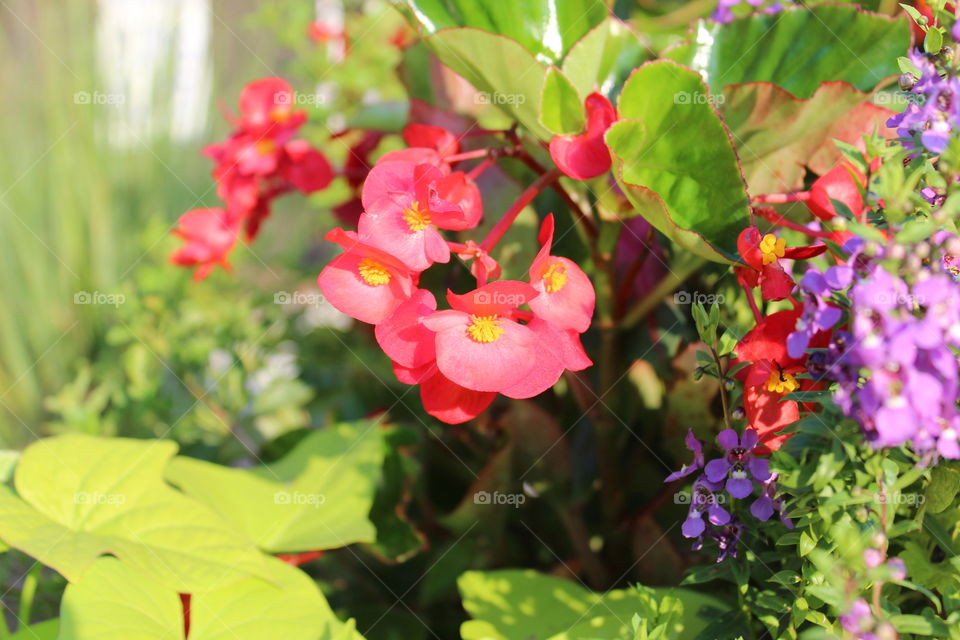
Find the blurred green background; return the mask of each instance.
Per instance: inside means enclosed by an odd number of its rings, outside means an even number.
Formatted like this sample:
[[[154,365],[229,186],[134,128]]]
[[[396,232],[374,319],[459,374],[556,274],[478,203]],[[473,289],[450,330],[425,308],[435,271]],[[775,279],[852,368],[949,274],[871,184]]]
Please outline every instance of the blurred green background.
[[[180,214],[193,207],[218,205],[209,161],[200,154],[203,146],[230,133],[221,109],[233,109],[243,84],[260,77],[281,74],[310,99],[311,124],[302,133],[340,164],[346,144],[328,141],[329,128],[343,128],[364,103],[403,96],[392,72],[399,53],[389,46],[357,46],[342,65],[327,45],[309,41],[306,27],[316,15],[313,1],[259,2],[252,0],[100,0],[7,0],[0,5],[0,87],[5,97],[0,125],[0,313],[0,448],[19,448],[40,435],[67,430],[157,437],[174,428],[180,440],[216,442],[239,416],[249,416],[250,440],[260,440],[308,421],[287,406],[305,404],[313,393],[300,382],[304,369],[328,382],[332,399],[350,376],[324,370],[344,349],[368,349],[363,339],[353,345],[331,325],[347,328],[339,314],[315,304],[273,305],[277,293],[316,290],[312,281],[324,257],[311,251],[330,224],[325,210],[346,196],[341,184],[308,202],[298,195],[278,203],[271,223],[253,246],[235,251],[236,274],[216,273],[204,283],[191,285],[188,273],[165,261],[176,242],[169,233]],[[401,22],[386,2],[325,3],[342,11],[365,41],[385,42]],[[304,365],[297,356],[314,341],[324,357]]]

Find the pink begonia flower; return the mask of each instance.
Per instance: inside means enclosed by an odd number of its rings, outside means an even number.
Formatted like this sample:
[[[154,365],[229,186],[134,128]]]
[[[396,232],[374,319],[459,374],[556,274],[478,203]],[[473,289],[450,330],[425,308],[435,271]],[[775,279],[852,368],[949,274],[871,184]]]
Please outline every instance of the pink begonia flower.
[[[403,139],[409,147],[421,147],[434,149],[442,158],[459,153],[460,148],[459,141],[456,135],[441,127],[427,124],[411,123],[406,126],[403,131]]]
[[[436,333],[436,352],[438,369],[452,382],[474,391],[497,392],[514,386],[530,373],[536,362],[537,334],[510,317],[513,311],[538,294],[530,285],[516,281],[496,281],[463,295],[448,293],[447,298],[453,309],[433,313],[422,321],[425,326]]]
[[[414,290],[413,274],[403,262],[386,252],[364,243],[358,239],[355,233],[336,228],[327,233],[326,239],[340,245],[345,251],[330,262],[318,275],[318,285],[326,300],[338,310],[358,320],[373,324],[379,324],[385,320],[405,301],[410,298]]]
[[[424,326],[420,320],[436,311],[437,303],[432,293],[418,288],[409,299],[400,304],[388,318],[376,326],[375,333],[376,340],[387,356],[398,365],[409,368],[417,368],[433,362],[436,356],[435,343],[435,334]]]
[[[501,391],[505,396],[516,399],[524,399],[534,397],[553,387],[565,370],[578,371],[593,365],[580,344],[579,335],[574,331],[559,329],[542,319],[536,317],[525,326],[537,336],[538,342],[535,352],[536,361],[528,374],[517,383]]]
[[[579,266],[567,258],[550,255],[554,230],[554,219],[552,213],[545,218],[538,238],[542,246],[529,271],[530,283],[539,294],[528,303],[533,313],[560,329],[570,329],[582,334],[589,328],[595,305],[595,292],[589,279]]]
[[[549,144],[550,154],[558,168],[567,176],[579,180],[584,180],[598,176],[609,170],[612,164],[609,150],[604,139],[605,132],[617,119],[616,110],[605,96],[596,92],[591,94],[584,100],[584,108],[586,116],[586,130],[583,134],[555,136]]]
[[[496,393],[475,391],[465,388],[451,381],[440,372],[435,362],[416,368],[406,368],[394,362],[393,367],[398,380],[407,384],[419,384],[422,405],[428,414],[448,424],[460,424],[473,419],[488,408],[497,395]]]
[[[193,280],[202,280],[211,272],[215,265],[219,264],[226,269],[231,269],[227,257],[235,244],[239,233],[239,226],[231,220],[225,211],[219,208],[204,208],[190,210],[181,216],[173,233],[185,240],[185,244],[171,255],[170,260],[173,264],[184,266],[197,266]]]
[[[365,212],[360,218],[358,226],[359,237],[364,242],[390,252],[418,273],[436,262],[448,263],[450,255],[449,247],[438,229],[464,228],[464,214],[457,205],[441,199],[437,188],[443,177],[439,170],[430,165],[395,162],[376,165],[370,172],[362,191],[362,201]]]

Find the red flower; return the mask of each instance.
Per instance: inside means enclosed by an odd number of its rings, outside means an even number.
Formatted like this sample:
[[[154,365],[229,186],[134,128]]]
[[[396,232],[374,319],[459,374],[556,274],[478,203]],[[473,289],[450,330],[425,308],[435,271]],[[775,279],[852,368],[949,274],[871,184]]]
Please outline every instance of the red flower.
[[[190,210],[181,216],[173,233],[185,240],[185,245],[175,251],[170,257],[171,263],[182,266],[197,266],[194,280],[202,280],[211,272],[215,265],[219,264],[229,271],[230,267],[227,257],[236,242],[238,229],[223,209],[215,208]]]
[[[289,136],[306,121],[305,111],[294,111],[294,96],[290,85],[279,77],[268,77],[248,84],[242,91],[239,100],[240,117],[237,127],[246,133],[262,138],[277,138],[285,135]]]
[[[431,148],[437,152],[442,158],[459,153],[460,146],[458,138],[452,133],[441,127],[423,124],[411,123],[406,126],[403,131],[403,138],[409,147],[416,147]]]
[[[744,407],[749,427],[758,431],[760,446],[755,450],[759,454],[765,454],[780,447],[791,434],[777,434],[783,429],[799,419],[800,406],[793,400],[783,400],[784,396],[795,391],[813,390],[821,386],[808,379],[797,380],[795,376],[806,371],[806,354],[800,358],[790,358],[786,345],[787,336],[792,332],[801,313],[800,308],[777,312],[765,317],[749,332],[741,340],[736,349],[737,362],[752,362],[749,366],[739,371],[736,375],[744,384]],[[820,332],[813,337],[809,347],[824,348],[829,342],[829,332]]]
[[[473,419],[488,408],[497,395],[493,392],[481,392],[468,389],[454,383],[441,373],[434,361],[420,368],[406,368],[394,363],[394,372],[399,381],[408,384],[419,384],[421,401],[428,414],[448,424],[460,424]]]
[[[390,254],[360,241],[355,234],[336,227],[327,234],[326,239],[342,246],[345,251],[330,262],[318,275],[318,285],[327,301],[338,310],[358,320],[372,324],[378,324],[384,321],[405,301],[413,295],[414,285],[412,273],[406,265]]]
[[[830,200],[834,200],[844,204],[854,216],[860,217],[864,207],[861,190],[865,186],[866,178],[859,170],[847,163],[841,163],[815,180],[810,189],[810,197],[805,202],[811,213],[822,220],[829,221],[838,215]]]
[[[789,296],[795,284],[794,280],[783,268],[779,261],[784,258],[796,260],[814,257],[826,251],[826,245],[821,245],[787,248],[784,239],[771,234],[762,235],[756,227],[748,227],[740,233],[737,243],[739,252],[747,267],[735,267],[739,282],[750,288],[760,286],[763,300],[781,300]]]
[[[584,106],[587,122],[585,132],[576,136],[567,135],[553,137],[549,146],[551,156],[558,168],[569,177],[579,180],[584,180],[598,176],[609,170],[611,166],[611,156],[604,139],[605,132],[617,119],[616,110],[605,96],[596,92],[591,94],[585,99]]]
[[[567,258],[550,255],[554,230],[554,219],[552,213],[543,220],[539,236],[542,247],[529,269],[530,284],[540,294],[530,301],[530,308],[538,316],[559,329],[569,329],[581,333],[589,328],[595,305],[595,293],[591,282],[579,266]]]

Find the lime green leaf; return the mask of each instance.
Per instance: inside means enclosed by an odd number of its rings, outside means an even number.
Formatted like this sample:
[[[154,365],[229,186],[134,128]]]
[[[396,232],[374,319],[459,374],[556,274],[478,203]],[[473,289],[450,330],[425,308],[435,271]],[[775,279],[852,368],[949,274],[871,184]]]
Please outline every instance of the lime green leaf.
[[[933,468],[930,481],[926,488],[925,495],[926,507],[929,513],[935,514],[943,512],[952,504],[960,488],[960,472],[955,467],[942,464]]]
[[[8,483],[13,477],[14,471],[20,456],[20,452],[15,450],[0,450],[0,483]]]
[[[545,76],[540,105],[540,122],[548,129],[557,134],[576,134],[581,132],[585,125],[584,108],[581,100],[576,90],[562,72],[555,67],[550,67]]]
[[[337,548],[358,542],[373,542],[377,533],[368,516],[372,505],[383,459],[383,445],[379,427],[375,423],[363,422],[352,425],[336,425],[311,433],[280,461],[250,469],[236,469],[185,457],[176,457],[167,468],[167,478],[189,495],[208,505],[244,533],[262,549],[275,553]]]
[[[283,638],[287,640],[363,640],[350,623],[344,624],[337,619],[313,580],[300,571],[278,560],[269,560],[269,580],[248,578],[225,587],[191,596],[191,640],[210,640],[226,638],[237,640],[261,640],[265,638]],[[79,583],[67,586],[61,609],[61,628],[59,640],[128,640],[134,636],[139,640],[183,640],[183,613],[178,593],[136,572],[114,558],[105,557],[98,560]]]
[[[592,29],[572,47],[563,62],[562,67],[563,72],[576,89],[582,100],[594,90],[607,95],[628,76],[630,71],[638,66],[649,57],[638,35],[625,23],[611,16]]]
[[[55,619],[34,624],[26,627],[21,626],[19,630],[10,637],[9,640],[57,640],[59,629],[59,620]]]
[[[909,28],[906,21],[863,11],[854,6],[822,5],[813,7],[789,7],[776,14],[758,14],[726,24],[699,22],[690,37],[690,42],[667,51],[666,55],[701,72],[709,85],[718,93],[728,85],[749,82],[771,82],[800,98],[810,98],[822,82],[844,81],[863,91],[871,91],[886,79],[898,73],[896,58],[909,46]]]
[[[144,441],[71,435],[37,441],[26,449],[16,469],[15,484],[19,497],[0,484],[0,539],[55,569],[72,582],[77,581],[99,556],[111,553],[135,569],[180,592],[207,590],[222,584],[262,573],[264,558],[249,541],[207,507],[173,490],[161,480],[164,467],[177,450],[174,442],[163,440]]]
[[[412,21],[428,35],[452,27],[471,27],[510,38],[518,43],[533,56],[550,64],[559,63],[571,46],[610,14],[604,0],[518,0],[507,2],[478,2],[474,0],[402,0],[401,4]]]
[[[645,64],[634,72],[623,87],[618,106],[621,119],[607,131],[606,140],[613,155],[615,175],[637,212],[681,247],[698,255],[719,262],[736,262],[736,236],[749,222],[749,199],[729,135],[711,103],[711,97],[699,74],[667,60]]]
[[[924,50],[928,53],[935,54],[939,52],[943,45],[943,33],[938,27],[927,28],[924,40]]]
[[[657,603],[669,595],[683,602],[684,616],[672,637],[693,637],[708,624],[697,616],[703,609],[728,610],[727,606],[711,597],[686,589],[654,589],[643,587],[611,591],[603,594],[593,593],[572,582],[526,570],[502,570],[489,572],[466,572],[459,578],[458,585],[464,607],[473,619],[461,625],[461,634],[464,640],[515,640],[519,638],[570,640],[587,637],[598,640],[627,637],[631,619],[636,613],[642,619],[654,619],[658,616]]]

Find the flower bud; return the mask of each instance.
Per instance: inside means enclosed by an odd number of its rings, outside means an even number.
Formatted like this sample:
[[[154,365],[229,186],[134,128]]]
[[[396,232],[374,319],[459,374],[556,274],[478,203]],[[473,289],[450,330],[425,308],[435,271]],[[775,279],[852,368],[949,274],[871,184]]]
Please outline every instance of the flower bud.
[[[917,83],[917,79],[913,75],[908,73],[904,73],[899,76],[898,82],[899,86],[902,91],[910,91]]]

